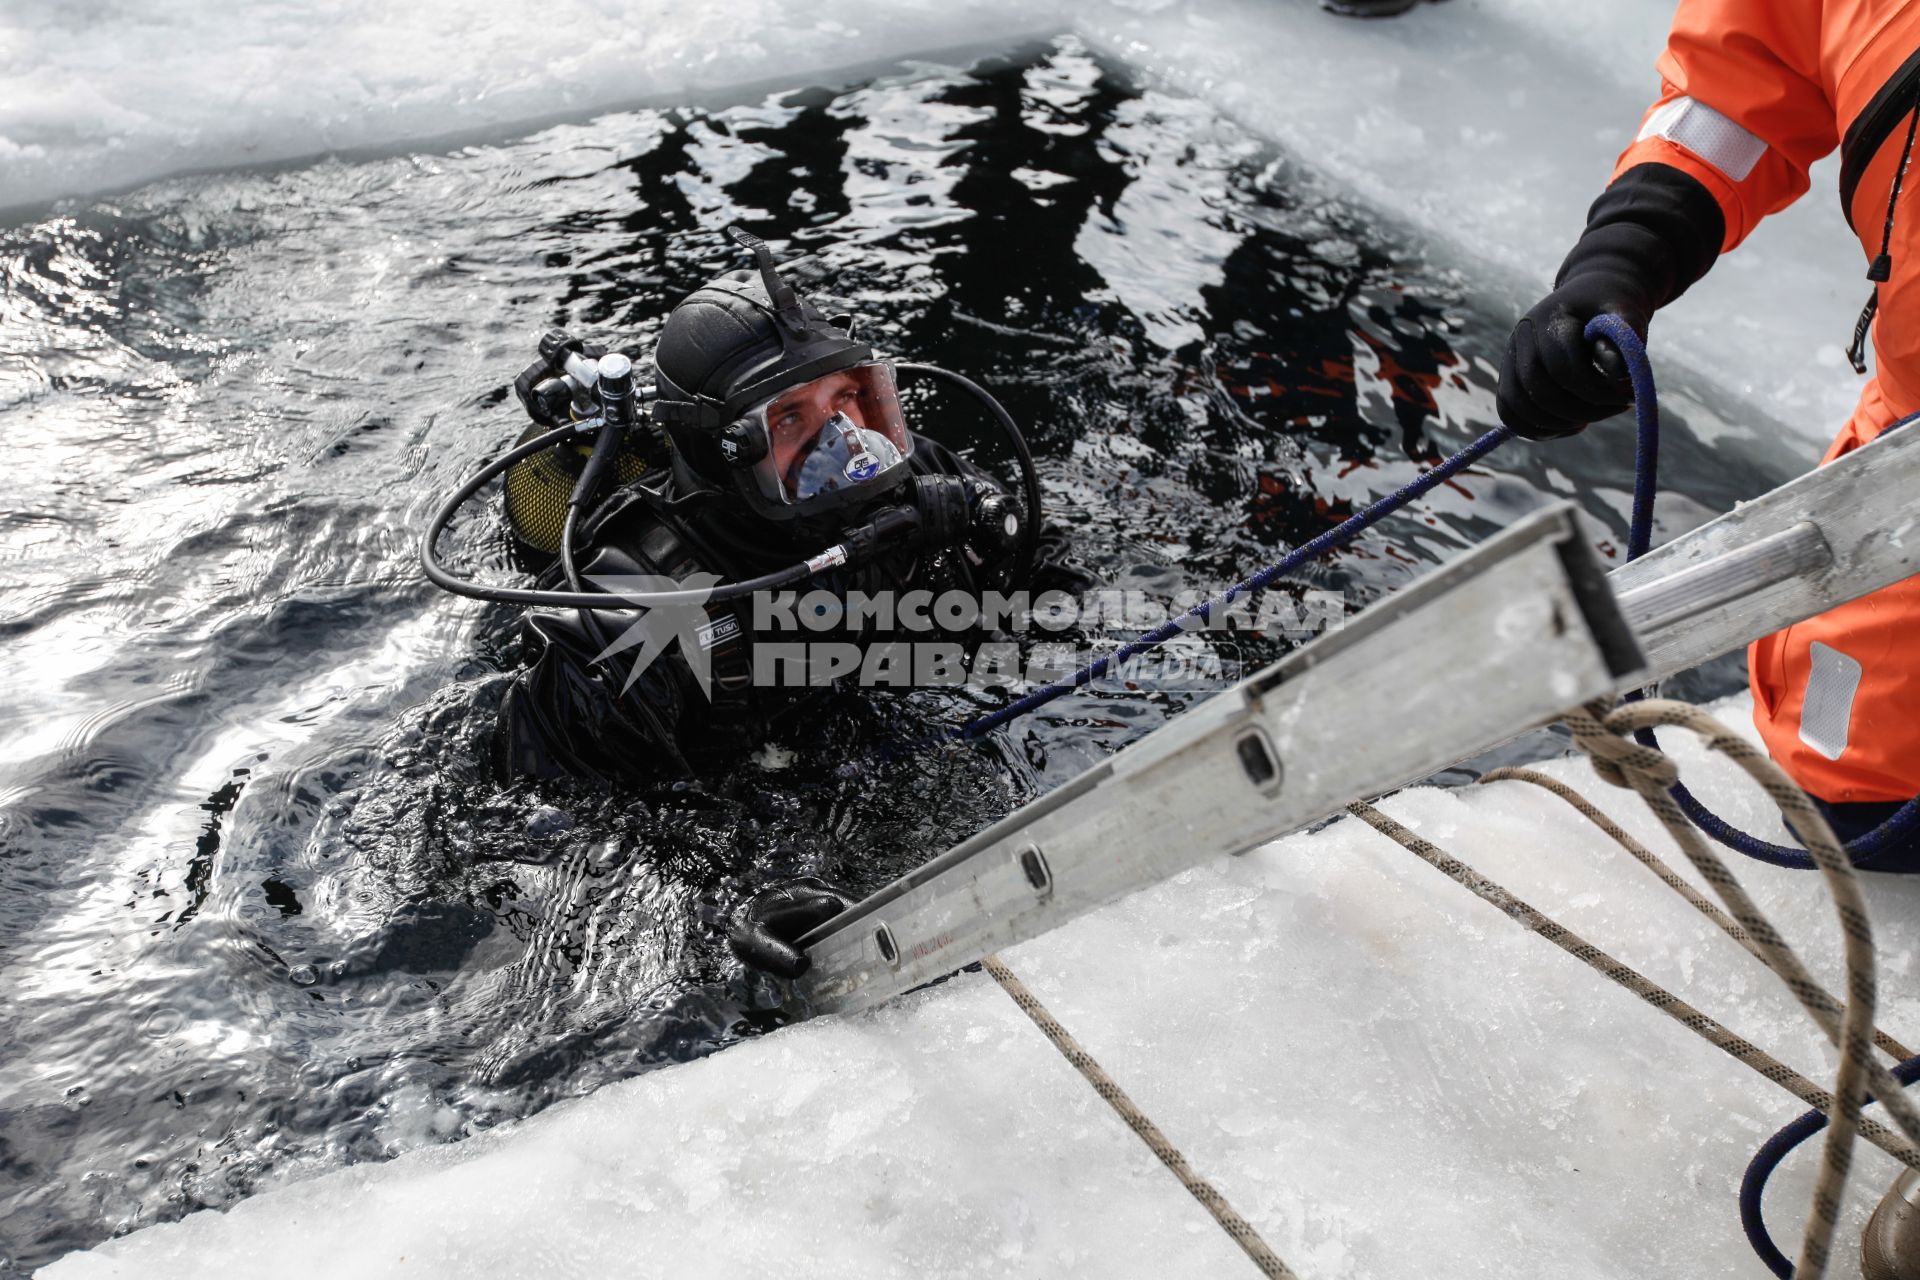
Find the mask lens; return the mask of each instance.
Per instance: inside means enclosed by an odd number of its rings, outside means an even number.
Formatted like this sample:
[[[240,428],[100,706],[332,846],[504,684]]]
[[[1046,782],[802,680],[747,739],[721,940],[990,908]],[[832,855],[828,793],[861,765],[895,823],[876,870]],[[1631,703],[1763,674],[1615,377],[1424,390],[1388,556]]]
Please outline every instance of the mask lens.
[[[749,420],[757,419],[766,441],[766,453],[753,467],[761,496],[781,505],[798,505],[827,494],[846,494],[890,478],[912,453],[912,438],[905,428],[890,367],[876,361],[835,372],[788,390],[750,411]]]

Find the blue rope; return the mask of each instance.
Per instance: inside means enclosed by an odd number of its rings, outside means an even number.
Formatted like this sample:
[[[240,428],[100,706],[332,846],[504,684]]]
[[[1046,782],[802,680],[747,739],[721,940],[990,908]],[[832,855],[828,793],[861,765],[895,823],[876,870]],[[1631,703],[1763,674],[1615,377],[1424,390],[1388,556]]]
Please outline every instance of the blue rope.
[[[1818,1110],[1809,1110],[1774,1134],[1758,1151],[1745,1171],[1739,1191],[1739,1210],[1743,1229],[1750,1244],[1763,1263],[1781,1280],[1791,1280],[1794,1268],[1790,1260],[1777,1248],[1765,1224],[1763,1201],[1764,1190],[1770,1177],[1789,1154],[1826,1127],[1829,1118]],[[1891,1068],[1891,1073],[1902,1086],[1910,1086],[1920,1075],[1920,1055],[1906,1060]],[[1867,1106],[1875,1100],[1866,1098]]]
[[[953,738],[974,738],[1100,678],[1112,665],[1185,631],[1207,624],[1214,610],[1293,572],[1325,552],[1345,546],[1383,518],[1413,502],[1512,438],[1504,425],[1488,432],[1426,473],[1225,592],[1074,673],[952,731]],[[1651,546],[1660,447],[1658,399],[1650,361],[1641,338],[1618,316],[1604,315],[1591,320],[1583,332],[1589,342],[1604,337],[1620,349],[1633,389],[1637,427],[1634,488],[1627,553],[1629,563],[1645,554]],[[1767,1180],[1787,1155],[1827,1125],[1827,1118],[1816,1110],[1802,1115],[1764,1144],[1748,1167],[1739,1194],[1742,1225],[1756,1254],[1781,1280],[1790,1280],[1794,1267],[1774,1244],[1764,1224],[1762,1201]],[[1717,841],[1745,855],[1778,866],[1811,870],[1815,864],[1804,850],[1765,842],[1735,829],[1708,810],[1680,783],[1670,791],[1688,819]],[[1855,866],[1866,866],[1887,844],[1920,828],[1920,797],[1916,797],[1876,828],[1844,846]],[[1920,1078],[1920,1056],[1899,1064],[1892,1073],[1905,1086]],[[1658,747],[1651,729],[1636,733],[1643,745]],[[1917,413],[1888,427],[1889,432],[1919,418]]]
[[[1489,431],[1430,470],[1216,597],[1083,667],[1061,681],[1041,687],[999,709],[973,719],[949,732],[953,739],[974,739],[1104,676],[1111,667],[1174,636],[1206,625],[1214,610],[1296,571],[1324,553],[1346,546],[1385,517],[1414,502],[1512,438],[1512,431],[1502,426]],[[1651,546],[1660,446],[1658,398],[1650,362],[1641,337],[1619,316],[1605,315],[1591,319],[1584,331],[1589,341],[1606,338],[1621,351],[1633,389],[1637,427],[1634,488],[1627,552],[1629,562],[1645,554]],[[1813,870],[1814,862],[1803,849],[1767,842],[1738,830],[1711,812],[1681,783],[1670,792],[1688,818],[1715,840],[1751,858],[1786,868]],[[1913,799],[1876,828],[1845,845],[1854,864],[1864,867],[1894,843],[1920,830],[1920,797]],[[1651,729],[1636,734],[1643,745],[1658,746]],[[1918,413],[1887,428],[1892,431],[1920,417]]]
[[[1589,341],[1605,337],[1621,351],[1633,386],[1637,429],[1635,482],[1627,557],[1631,562],[1647,552],[1651,543],[1653,512],[1657,490],[1657,464],[1660,442],[1659,410],[1650,361],[1640,338],[1620,317],[1605,314],[1590,321],[1584,331]],[[1710,811],[1682,783],[1676,783],[1669,792],[1688,819],[1718,842],[1753,859],[1789,869],[1815,870],[1815,862],[1803,849],[1768,842],[1738,830]],[[1867,868],[1890,846],[1920,830],[1920,797],[1915,797],[1877,827],[1843,846],[1856,867]],[[1653,730],[1640,730],[1635,737],[1645,746],[1658,747]],[[1912,415],[1893,424],[1888,431],[1900,428],[1920,415]],[[1627,700],[1638,700],[1637,692]]]
[[[1584,335],[1590,342],[1603,337],[1615,344],[1626,363],[1636,409],[1635,483],[1630,521],[1627,556],[1629,562],[1645,554],[1651,546],[1660,444],[1660,425],[1657,394],[1651,364],[1641,338],[1621,317],[1609,314],[1596,317],[1584,328]]]
[[[1768,842],[1738,830],[1709,810],[1682,785],[1676,784],[1670,793],[1689,820],[1718,842],[1755,860],[1784,868],[1809,871],[1818,869],[1809,854],[1798,848]],[[1857,869],[1872,869],[1891,845],[1913,834],[1920,819],[1920,797],[1907,802],[1875,828],[1843,844],[1848,856]]]
[[[1417,500],[1513,437],[1509,427],[1494,428],[1416,479],[1372,504],[1216,597],[1080,669],[1066,679],[1044,686],[997,710],[970,721],[953,731],[952,738],[974,738],[1102,677],[1111,666],[1176,635],[1206,625],[1214,610],[1296,571],[1304,564],[1328,551],[1345,546],[1383,518]]]

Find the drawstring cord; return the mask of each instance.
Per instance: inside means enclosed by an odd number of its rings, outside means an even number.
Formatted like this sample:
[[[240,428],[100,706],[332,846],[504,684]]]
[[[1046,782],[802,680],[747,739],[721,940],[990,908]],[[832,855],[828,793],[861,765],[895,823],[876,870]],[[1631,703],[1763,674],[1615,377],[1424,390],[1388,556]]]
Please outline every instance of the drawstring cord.
[[[1865,350],[1868,333],[1879,307],[1879,285],[1890,280],[1892,265],[1890,246],[1898,202],[1920,123],[1920,91],[1916,91],[1916,104],[1909,114],[1909,121],[1899,163],[1892,180],[1884,223],[1880,250],[1869,266],[1867,277],[1875,286],[1857,320],[1846,356],[1857,374],[1866,374]]]

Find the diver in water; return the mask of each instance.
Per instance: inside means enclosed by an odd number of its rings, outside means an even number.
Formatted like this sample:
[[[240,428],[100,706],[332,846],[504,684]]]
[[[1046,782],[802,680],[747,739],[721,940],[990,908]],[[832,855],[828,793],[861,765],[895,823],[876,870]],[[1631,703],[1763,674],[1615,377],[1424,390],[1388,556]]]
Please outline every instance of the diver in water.
[[[484,598],[539,605],[522,620],[530,661],[503,697],[495,762],[508,778],[589,778],[615,784],[708,772],[756,746],[832,682],[820,671],[770,684],[754,653],[774,626],[755,612],[783,587],[811,599],[890,594],[1040,590],[1044,579],[1079,585],[1059,558],[1060,538],[1038,529],[1038,481],[1019,429],[993,398],[962,377],[926,365],[896,366],[856,336],[852,316],[829,317],[784,279],[763,242],[733,228],[758,265],[715,278],[673,308],[653,349],[652,432],[639,421],[629,359],[553,332],[514,388],[535,423],[519,445],[451,501],[428,539],[426,569],[443,586]],[[1023,467],[1023,501],[943,445],[908,429],[897,393],[896,370],[930,374],[976,396],[1007,432]],[[540,571],[536,591],[490,589],[456,579],[434,560],[432,544],[453,509],[502,470],[506,511],[523,567]],[[810,877],[774,886],[753,900],[729,936],[743,960],[784,976],[798,976],[806,961],[791,941],[846,907],[847,897]],[[874,644],[898,635],[865,617],[799,638]],[[593,429],[591,456],[570,427]]]

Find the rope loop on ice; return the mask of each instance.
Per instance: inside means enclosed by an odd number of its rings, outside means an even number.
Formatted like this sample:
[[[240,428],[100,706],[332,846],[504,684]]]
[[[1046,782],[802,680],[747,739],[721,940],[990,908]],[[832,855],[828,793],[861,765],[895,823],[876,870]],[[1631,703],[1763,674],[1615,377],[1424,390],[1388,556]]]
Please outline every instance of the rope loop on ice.
[[[1659,819],[1725,909],[1713,909],[1670,873],[1662,875],[1776,973],[1840,1053],[1833,1091],[1823,1092],[1779,1062],[1365,803],[1349,806],[1351,811],[1525,926],[1560,946],[1827,1116],[1829,1123],[1823,1158],[1793,1277],[1815,1280],[1825,1272],[1856,1135],[1866,1136],[1911,1167],[1920,1168],[1920,1111],[1872,1051],[1875,1041],[1897,1054],[1903,1047],[1873,1027],[1877,993],[1872,932],[1855,870],[1837,838],[1802,790],[1766,755],[1695,706],[1662,700],[1641,700],[1612,710],[1590,703],[1565,717],[1577,743],[1607,782],[1633,789]],[[1842,930],[1846,967],[1845,1001],[1838,1000],[1820,984],[1674,801],[1678,770],[1672,759],[1634,739],[1637,733],[1657,725],[1686,728],[1735,762],[1764,789],[1786,819],[1807,836],[1809,848],[1830,890]],[[1883,1104],[1901,1132],[1895,1133],[1860,1116],[1865,1093]],[[1552,787],[1584,812],[1599,813],[1575,791]],[[1636,855],[1650,867],[1665,867],[1642,847]],[[1522,771],[1502,771],[1487,778],[1522,777]],[[1602,817],[1604,827],[1619,833],[1618,824]]]
[[[1650,786],[1665,791],[1678,783],[1678,767],[1672,759],[1656,748],[1646,746],[1612,731],[1607,725],[1608,705],[1601,702],[1589,704],[1563,715],[1563,721],[1571,731],[1576,746],[1588,754],[1595,771],[1602,780],[1613,786],[1637,790]]]
[[[1856,1132],[1861,1130],[1862,1085],[1883,1104],[1910,1143],[1920,1143],[1920,1113],[1898,1080],[1871,1053],[1876,1040],[1903,1058],[1902,1047],[1873,1026],[1877,993],[1872,932],[1856,871],[1844,847],[1803,790],[1763,752],[1695,706],[1664,700],[1637,700],[1610,711],[1593,703],[1565,717],[1577,745],[1589,754],[1599,775],[1613,784],[1631,786],[1655,814],[1720,901],[1739,932],[1737,939],[1776,973],[1840,1053],[1831,1107],[1821,1108],[1830,1118],[1823,1160],[1794,1276],[1809,1280],[1825,1272]],[[1733,760],[1765,791],[1785,820],[1806,838],[1810,855],[1828,885],[1841,926],[1846,964],[1846,1000],[1840,1003],[1819,983],[1706,841],[1675,798],[1679,785],[1677,766],[1650,744],[1649,731],[1656,726],[1682,727],[1698,735],[1708,748]]]

